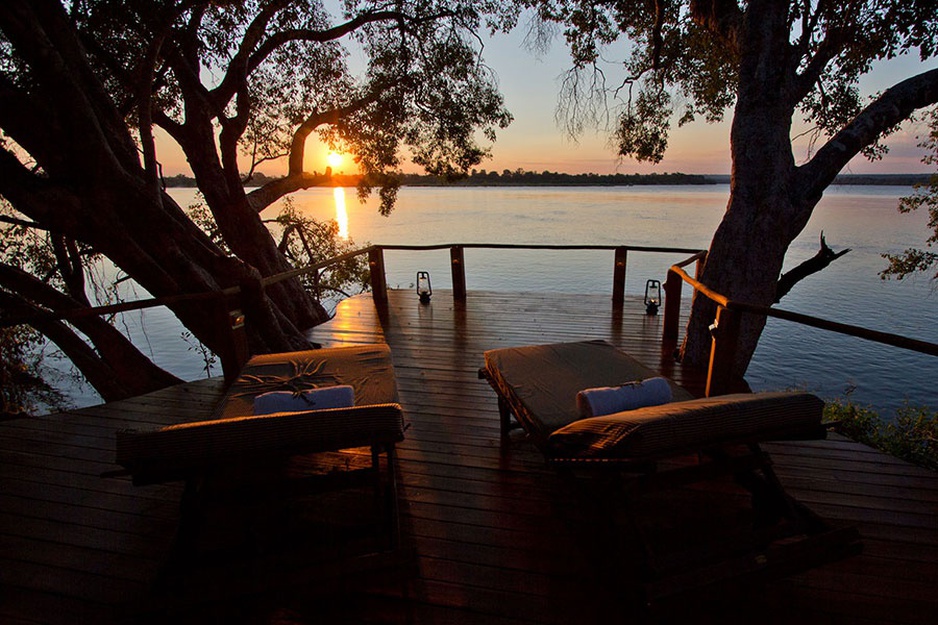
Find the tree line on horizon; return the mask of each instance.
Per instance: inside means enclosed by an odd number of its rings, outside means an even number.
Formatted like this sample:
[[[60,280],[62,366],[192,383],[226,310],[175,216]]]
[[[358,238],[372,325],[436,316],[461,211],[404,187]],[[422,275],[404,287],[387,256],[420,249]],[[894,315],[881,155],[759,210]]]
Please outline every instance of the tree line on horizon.
[[[501,172],[474,169],[465,176],[448,179],[442,176],[409,173],[400,175],[400,186],[599,186],[710,185],[730,182],[730,175],[672,173],[628,174],[619,173],[611,174],[585,173],[573,174],[549,171],[535,172],[519,168],[515,170],[505,169]],[[931,174],[840,174],[832,184],[877,186],[882,185],[912,186],[928,183]],[[183,173],[164,178],[164,185],[169,188],[193,188],[198,186],[196,179]],[[336,174],[323,186],[356,186],[360,177],[356,175]],[[254,172],[246,184],[259,187],[276,180],[277,176],[268,176],[261,172]]]
[[[574,174],[548,171],[534,172],[519,168],[515,170],[505,169],[501,172],[473,169],[468,175],[451,177],[424,174],[406,173],[399,176],[401,186],[562,186],[566,185],[617,186],[646,185],[690,185],[713,184],[717,182],[713,177],[697,174],[674,173],[628,174],[619,173],[611,174],[584,173]],[[167,187],[198,187],[195,178],[181,174],[163,178]],[[335,174],[325,186],[356,186],[359,176],[353,175]],[[252,186],[262,186],[278,178],[255,172],[247,183]]]

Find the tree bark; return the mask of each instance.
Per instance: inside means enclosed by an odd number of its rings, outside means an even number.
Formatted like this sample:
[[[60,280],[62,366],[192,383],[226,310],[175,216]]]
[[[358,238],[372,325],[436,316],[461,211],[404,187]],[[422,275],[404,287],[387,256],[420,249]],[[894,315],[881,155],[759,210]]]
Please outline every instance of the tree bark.
[[[778,59],[785,59],[788,44],[787,3],[755,2],[749,6],[738,40],[740,47],[740,68],[738,94],[731,131],[732,172],[727,210],[712,240],[701,279],[704,284],[732,299],[769,307],[774,301],[777,282],[788,246],[805,225],[813,207],[795,201],[799,194],[792,188],[795,165],[791,149],[790,130],[794,107],[788,96],[793,71]],[[707,367],[712,339],[709,328],[715,317],[716,305],[706,297],[695,295],[681,356],[686,365],[702,368]],[[732,375],[743,378],[765,323],[764,317],[747,314],[741,318],[737,353],[730,371]]]

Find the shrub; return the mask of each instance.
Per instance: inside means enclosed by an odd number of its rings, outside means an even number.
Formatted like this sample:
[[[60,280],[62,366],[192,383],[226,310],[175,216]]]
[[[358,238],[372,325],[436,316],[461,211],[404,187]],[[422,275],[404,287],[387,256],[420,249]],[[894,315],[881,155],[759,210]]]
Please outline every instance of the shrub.
[[[847,402],[834,401],[827,404],[824,416],[829,420],[838,422],[837,431],[857,441],[882,450],[891,455],[934,470],[938,470],[938,411],[925,407],[916,407],[907,405],[897,410],[895,420],[887,421],[870,409]]]

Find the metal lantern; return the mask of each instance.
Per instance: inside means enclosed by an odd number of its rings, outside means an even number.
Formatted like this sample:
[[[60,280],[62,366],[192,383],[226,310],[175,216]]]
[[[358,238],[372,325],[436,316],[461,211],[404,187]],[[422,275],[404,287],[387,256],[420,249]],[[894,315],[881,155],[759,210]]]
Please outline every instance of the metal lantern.
[[[662,300],[661,291],[661,284],[659,280],[649,279],[646,283],[644,301],[647,315],[656,315]]]
[[[423,271],[418,271],[416,275],[416,289],[419,299],[422,304],[429,304],[432,293],[432,290],[429,272]]]

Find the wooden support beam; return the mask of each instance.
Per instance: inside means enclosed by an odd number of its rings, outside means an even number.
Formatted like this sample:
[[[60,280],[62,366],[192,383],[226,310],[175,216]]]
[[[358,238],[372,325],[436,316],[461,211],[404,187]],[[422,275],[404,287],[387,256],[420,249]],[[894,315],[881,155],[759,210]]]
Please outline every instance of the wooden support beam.
[[[613,288],[613,294],[612,299],[614,308],[620,308],[624,305],[625,284],[627,265],[627,259],[628,251],[626,247],[617,247],[615,250],[614,265]]]
[[[369,252],[369,262],[370,278],[373,300],[376,305],[387,305],[387,287],[383,249],[379,247],[373,247]]]
[[[664,310],[663,333],[662,337],[663,347],[672,349],[676,347],[679,335],[679,326],[683,280],[676,271],[669,269],[664,287],[665,295]]]
[[[452,273],[453,293],[454,301],[464,302],[466,299],[466,278],[465,273],[464,250],[463,246],[455,246],[450,248],[451,267]]]

